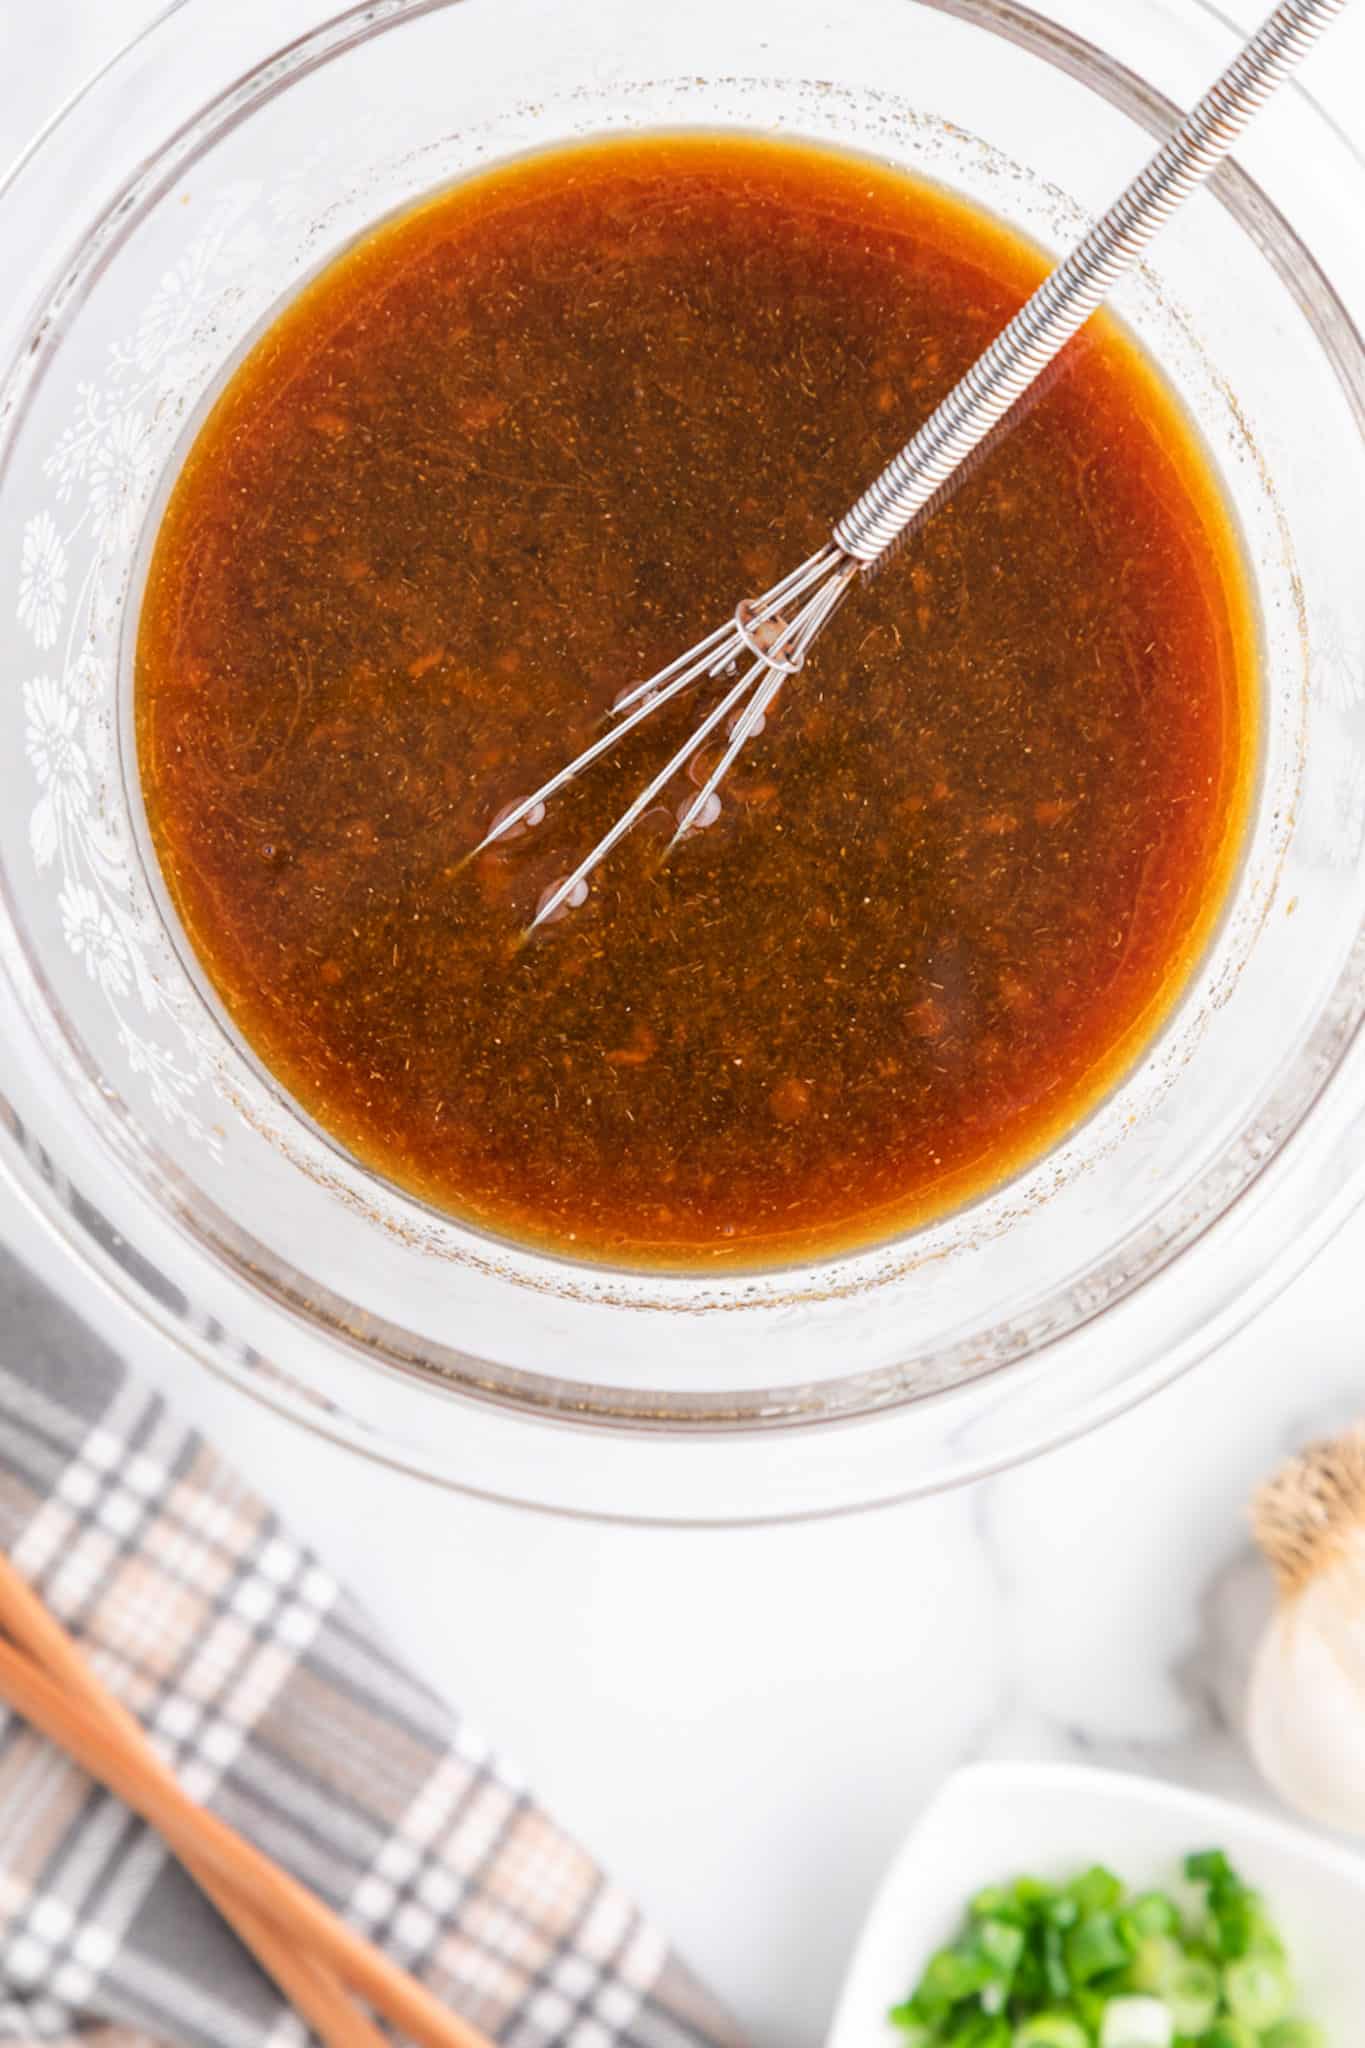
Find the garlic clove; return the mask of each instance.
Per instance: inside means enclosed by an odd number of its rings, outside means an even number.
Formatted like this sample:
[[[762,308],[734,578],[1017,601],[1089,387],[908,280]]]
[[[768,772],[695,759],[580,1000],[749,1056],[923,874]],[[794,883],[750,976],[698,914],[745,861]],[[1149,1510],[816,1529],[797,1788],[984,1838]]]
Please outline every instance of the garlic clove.
[[[1256,1762],[1269,1783],[1293,1809],[1328,1827],[1365,1836],[1365,1546],[1357,1561],[1343,1562],[1282,1603],[1261,1640],[1252,1669],[1248,1694],[1247,1735]]]
[[[1333,1829],[1365,1835],[1365,1427],[1332,1443],[1316,1445],[1291,1462],[1258,1494],[1253,1516],[1258,1541],[1276,1573],[1280,1602],[1258,1645],[1249,1683],[1246,1724],[1252,1753],[1269,1783],[1294,1809]]]

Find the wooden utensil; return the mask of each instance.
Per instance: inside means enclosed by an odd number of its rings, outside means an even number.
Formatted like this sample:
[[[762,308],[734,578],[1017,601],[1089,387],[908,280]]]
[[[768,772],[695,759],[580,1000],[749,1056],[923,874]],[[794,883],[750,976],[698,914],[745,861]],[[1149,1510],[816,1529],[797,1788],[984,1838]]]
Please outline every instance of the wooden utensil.
[[[157,1830],[304,2018],[331,2048],[386,2048],[383,2036],[357,2005],[348,1986],[423,2048],[493,2048],[486,2035],[442,2006],[433,1995],[342,1921],[321,1901],[211,1813],[191,1800],[151,1747],[139,1725],[99,1680],[74,1642],[7,1559],[0,1553],[0,1626],[9,1640],[0,1642],[0,1697]]]
[[[309,1954],[298,1950],[267,1916],[196,1858],[186,1858],[186,1868],[292,2004],[329,2048],[385,2048],[383,2036],[361,2013],[336,1975],[320,1968]],[[119,1736],[132,1748],[141,1749],[145,1743],[140,1725],[99,1681],[73,1641],[6,1558],[0,1555],[0,1624],[44,1673],[106,1719],[112,1741]]]

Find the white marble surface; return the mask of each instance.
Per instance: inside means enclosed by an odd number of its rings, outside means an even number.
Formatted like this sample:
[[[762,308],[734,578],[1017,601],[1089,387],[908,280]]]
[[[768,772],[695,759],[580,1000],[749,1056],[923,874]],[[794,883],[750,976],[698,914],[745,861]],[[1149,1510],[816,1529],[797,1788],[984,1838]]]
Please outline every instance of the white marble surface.
[[[983,1754],[1087,1756],[1257,1796],[1233,1725],[1243,1641],[1266,1590],[1244,1547],[1244,1502],[1255,1479],[1301,1439],[1365,1409],[1365,1216],[1357,1220],[1273,1309],[1191,1379],[1089,1440],[969,1493],[839,1523],[743,1533],[682,1533],[562,1524],[453,1497],[355,1461],[230,1393],[110,1304],[0,1189],[0,1234],[161,1383],[358,1590],[418,1666],[525,1767],[539,1791],[639,1894],[766,2048],[812,2048],[822,2037],[852,1934],[882,1863],[928,1793],[954,1763]],[[148,12],[137,0],[45,0],[41,8],[0,7],[0,159]],[[1347,122],[1361,124],[1365,15],[1356,10],[1317,81]],[[1230,10],[1251,23],[1257,0],[1238,0]]]

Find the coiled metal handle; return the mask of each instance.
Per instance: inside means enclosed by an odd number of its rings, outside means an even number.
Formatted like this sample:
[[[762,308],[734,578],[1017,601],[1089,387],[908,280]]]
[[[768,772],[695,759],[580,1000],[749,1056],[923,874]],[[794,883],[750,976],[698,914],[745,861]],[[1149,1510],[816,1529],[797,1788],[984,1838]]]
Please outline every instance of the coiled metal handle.
[[[877,559],[1081,327],[1193,189],[1209,177],[1264,102],[1301,61],[1321,33],[1347,6],[1350,0],[1284,0],[1129,187],[1033,295],[833,530],[833,540],[842,553],[866,565]]]

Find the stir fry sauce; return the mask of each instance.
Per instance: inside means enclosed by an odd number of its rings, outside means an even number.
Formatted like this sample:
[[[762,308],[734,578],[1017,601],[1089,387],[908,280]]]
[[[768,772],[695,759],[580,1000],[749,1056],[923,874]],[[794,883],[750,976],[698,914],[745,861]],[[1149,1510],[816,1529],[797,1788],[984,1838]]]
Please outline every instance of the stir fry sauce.
[[[1254,628],[1240,548],[1193,431],[1132,341],[1107,317],[1093,322],[1030,412],[883,574],[853,593],[726,782],[719,819],[660,860],[691,781],[655,809],[598,873],[586,904],[522,942],[537,904],[680,741],[718,686],[667,708],[551,805],[541,826],[468,860],[491,820],[595,737],[611,701],[798,562],[1019,305],[1044,268],[1037,252],[940,190],[829,150],[735,137],[663,136],[580,145],[490,171],[372,233],[285,309],[236,372],[191,448],[155,542],[135,666],[138,749],[149,826],[170,895],[206,976],[259,1059],[341,1145],[395,1183],[487,1230],[587,1259],[681,1269],[805,1258],[883,1239],[994,1187],[1073,1127],[1148,1046],[1211,932],[1235,866],[1254,770],[1258,678]]]

